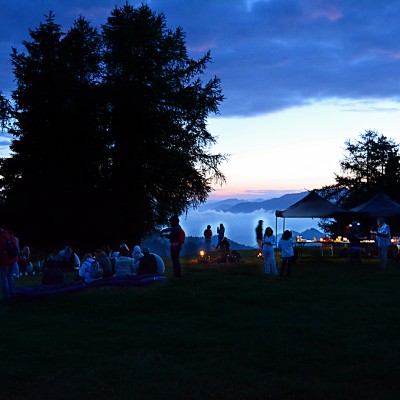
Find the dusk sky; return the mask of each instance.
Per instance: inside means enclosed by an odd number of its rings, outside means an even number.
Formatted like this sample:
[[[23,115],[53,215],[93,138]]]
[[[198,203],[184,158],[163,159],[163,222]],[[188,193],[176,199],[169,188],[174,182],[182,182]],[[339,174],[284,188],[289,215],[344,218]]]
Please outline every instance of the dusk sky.
[[[211,198],[270,198],[285,193],[302,191],[333,183],[335,173],[340,173],[339,162],[344,153],[344,143],[346,139],[356,140],[365,130],[371,129],[399,142],[400,92],[400,1],[352,0],[152,0],[143,2],[157,12],[163,12],[166,17],[167,27],[173,30],[180,25],[185,33],[190,57],[197,59],[207,51],[211,51],[212,62],[207,66],[207,76],[217,75],[220,79],[225,101],[221,104],[219,116],[210,116],[209,129],[218,139],[218,143],[211,151],[230,154],[228,161],[220,166],[227,178],[227,186],[217,186]],[[80,14],[100,28],[114,7],[123,5],[126,1],[110,0],[1,0],[0,29],[0,89],[7,97],[14,86],[9,54],[12,46],[23,52],[22,40],[30,40],[29,29],[37,28],[51,9],[55,12],[56,22],[66,31]],[[0,139],[1,155],[7,154],[9,139],[3,135]],[[138,6],[142,2],[130,1],[131,5]]]

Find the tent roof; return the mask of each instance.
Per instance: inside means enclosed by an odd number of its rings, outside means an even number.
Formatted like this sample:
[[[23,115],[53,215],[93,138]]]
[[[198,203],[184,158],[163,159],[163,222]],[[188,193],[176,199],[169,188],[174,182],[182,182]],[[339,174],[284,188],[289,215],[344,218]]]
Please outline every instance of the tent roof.
[[[380,217],[400,216],[400,204],[391,199],[390,197],[383,193],[379,193],[372,198],[368,201],[356,207],[349,210],[353,212],[367,213],[371,216],[376,217]]]
[[[314,191],[311,191],[310,193],[300,200],[288,208],[284,210],[276,210],[275,217],[290,218],[331,218],[336,216],[341,213],[346,213],[346,211],[339,207],[331,203],[327,200],[323,198]]]

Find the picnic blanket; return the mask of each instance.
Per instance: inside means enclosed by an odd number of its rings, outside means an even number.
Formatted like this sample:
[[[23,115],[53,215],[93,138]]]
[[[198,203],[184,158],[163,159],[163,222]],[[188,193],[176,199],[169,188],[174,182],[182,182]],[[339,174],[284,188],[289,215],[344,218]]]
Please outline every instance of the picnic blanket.
[[[161,281],[167,278],[163,275],[131,275],[133,276],[119,277],[114,277],[106,279],[101,279],[91,283],[73,282],[45,285],[41,284],[24,287],[17,287],[15,293],[17,297],[24,297],[37,298],[60,294],[76,292],[95,287],[124,286],[141,286],[150,284],[157,281]]]

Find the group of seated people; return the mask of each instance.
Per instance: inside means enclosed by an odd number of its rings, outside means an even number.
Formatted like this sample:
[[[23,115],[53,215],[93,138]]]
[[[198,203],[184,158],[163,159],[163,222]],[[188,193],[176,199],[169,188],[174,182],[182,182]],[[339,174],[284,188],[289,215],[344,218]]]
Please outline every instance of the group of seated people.
[[[72,250],[70,246],[59,252],[54,252],[50,254],[43,264],[42,270],[43,274],[42,281],[43,285],[64,283],[64,272],[76,270],[77,274],[76,279],[86,283],[90,283],[100,279],[117,278],[122,278],[137,275],[151,274],[160,275],[164,274],[165,270],[165,264],[161,257],[154,253],[151,253],[149,248],[140,249],[140,246],[135,246],[131,252],[126,244],[121,244],[118,252],[111,253],[107,254],[103,249],[97,249],[94,254],[86,253],[81,260]]]

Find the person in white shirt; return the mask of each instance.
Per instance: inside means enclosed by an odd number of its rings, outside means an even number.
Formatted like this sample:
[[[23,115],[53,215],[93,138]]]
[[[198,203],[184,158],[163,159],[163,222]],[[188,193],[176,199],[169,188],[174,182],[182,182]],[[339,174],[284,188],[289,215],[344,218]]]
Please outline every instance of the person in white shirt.
[[[144,255],[142,252],[141,248],[139,245],[135,245],[137,246],[134,246],[132,258],[134,259],[134,271],[136,274],[138,273],[140,260]]]
[[[262,250],[264,262],[264,271],[266,276],[269,276],[271,272],[271,266],[272,268],[272,274],[277,276],[277,271],[275,259],[274,254],[274,248],[276,244],[276,240],[275,236],[271,227],[267,227],[265,230],[264,235],[262,239]]]
[[[375,238],[378,249],[380,264],[380,268],[386,268],[387,264],[387,259],[388,249],[391,243],[391,235],[390,228],[385,222],[384,217],[378,217],[377,222],[378,228],[376,232],[370,232],[375,234]]]
[[[134,263],[134,259],[130,257],[129,256],[129,249],[124,247],[120,249],[120,255],[115,260],[115,277],[122,277],[131,275],[135,275]]]
[[[93,265],[92,263],[96,261],[94,257],[90,253],[86,253],[83,258],[82,264],[79,269],[78,274],[81,279],[86,283],[91,283],[98,280],[102,279],[102,277],[93,277],[92,275],[92,271]]]
[[[294,254],[292,235],[291,231],[285,230],[282,235],[281,239],[279,241],[278,246],[282,252],[282,262],[280,271],[279,275],[283,277],[286,268],[287,268],[286,273],[287,276],[290,276],[292,261]]]

